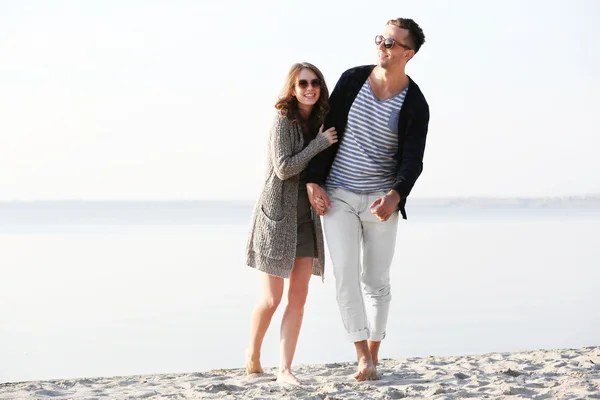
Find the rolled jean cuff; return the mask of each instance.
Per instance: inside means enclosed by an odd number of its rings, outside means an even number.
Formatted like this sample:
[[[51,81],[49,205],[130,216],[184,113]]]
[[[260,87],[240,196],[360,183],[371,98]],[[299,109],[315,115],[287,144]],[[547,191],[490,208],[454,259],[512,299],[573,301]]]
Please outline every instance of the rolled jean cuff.
[[[347,334],[349,341],[354,342],[364,341],[368,339],[369,337],[369,333],[367,329],[363,329],[363,330]]]
[[[380,333],[371,332],[369,339],[371,341],[378,342],[382,341],[385,337],[386,336],[385,332],[380,334]]]

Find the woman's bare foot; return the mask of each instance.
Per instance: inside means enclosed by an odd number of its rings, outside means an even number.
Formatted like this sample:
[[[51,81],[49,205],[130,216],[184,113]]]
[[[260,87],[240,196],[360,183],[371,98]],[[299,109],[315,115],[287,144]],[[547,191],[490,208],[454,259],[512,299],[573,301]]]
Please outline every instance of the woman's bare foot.
[[[288,369],[286,370],[280,370],[280,371],[277,378],[277,383],[284,383],[294,385],[301,385],[301,381],[291,372],[292,371]]]
[[[260,355],[258,356],[254,356],[249,349],[247,350],[246,351],[246,374],[248,375],[260,373],[264,373],[264,372],[261,366],[260,359]]]
[[[358,369],[357,373],[352,376],[358,381],[375,380],[379,379],[376,372],[376,369],[372,361],[363,357],[358,361]]]

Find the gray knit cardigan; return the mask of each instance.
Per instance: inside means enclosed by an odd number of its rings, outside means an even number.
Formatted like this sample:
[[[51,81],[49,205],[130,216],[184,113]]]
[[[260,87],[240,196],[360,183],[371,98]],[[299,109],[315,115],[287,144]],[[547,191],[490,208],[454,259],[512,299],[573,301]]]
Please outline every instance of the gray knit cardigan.
[[[319,133],[305,148],[301,125],[292,123],[288,118],[277,113],[270,130],[268,152],[268,162],[264,185],[254,209],[246,250],[246,264],[276,277],[289,278],[295,259],[297,239],[297,207],[299,175],[315,155],[331,145],[324,133]],[[316,249],[312,273],[324,277],[324,246],[323,235],[319,216],[312,210]]]

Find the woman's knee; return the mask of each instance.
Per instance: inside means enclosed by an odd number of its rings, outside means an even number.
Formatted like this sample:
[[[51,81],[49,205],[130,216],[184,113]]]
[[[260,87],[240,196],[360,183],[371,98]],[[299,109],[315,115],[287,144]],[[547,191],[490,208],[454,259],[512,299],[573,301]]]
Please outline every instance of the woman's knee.
[[[288,293],[288,307],[299,308],[304,307],[307,298],[308,292],[308,286],[304,287],[290,287]]]
[[[282,295],[277,293],[273,294],[263,295],[262,301],[263,307],[274,312],[276,310],[280,303],[282,299]]]
[[[279,305],[282,299],[284,283],[282,278],[276,277],[263,273],[262,278],[262,293],[261,304],[262,308],[273,311],[274,312]]]

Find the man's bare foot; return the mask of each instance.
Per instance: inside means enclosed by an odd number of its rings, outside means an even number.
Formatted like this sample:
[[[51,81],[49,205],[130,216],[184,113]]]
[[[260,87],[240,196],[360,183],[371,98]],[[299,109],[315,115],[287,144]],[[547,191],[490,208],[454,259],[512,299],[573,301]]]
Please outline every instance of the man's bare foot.
[[[368,340],[368,347],[371,354],[374,366],[377,367],[378,365],[378,355],[381,342],[374,341]]]
[[[372,361],[364,357],[360,357],[362,358],[358,361],[358,369],[357,373],[352,376],[358,381],[375,380],[379,379],[378,378],[376,369]]]
[[[256,356],[252,354],[250,350],[248,350],[250,349],[246,350],[246,374],[248,375],[260,373],[264,373],[264,372],[261,366],[260,359],[260,355]]]
[[[280,371],[277,378],[277,383],[285,383],[293,385],[301,385],[301,383],[291,371],[292,370],[280,370]]]

